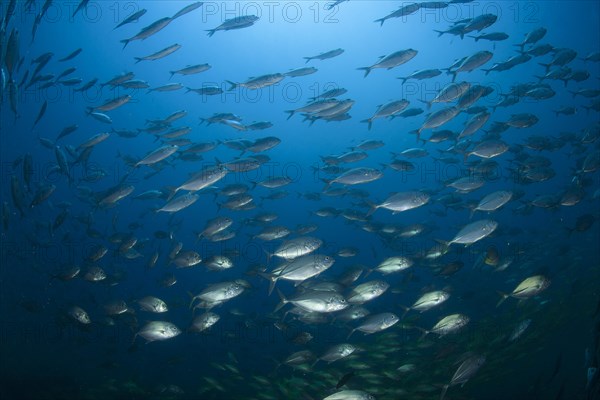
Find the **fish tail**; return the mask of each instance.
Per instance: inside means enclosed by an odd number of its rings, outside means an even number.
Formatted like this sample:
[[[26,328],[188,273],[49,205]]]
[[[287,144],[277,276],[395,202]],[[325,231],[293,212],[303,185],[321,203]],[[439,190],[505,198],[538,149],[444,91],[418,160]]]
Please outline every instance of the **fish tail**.
[[[239,85],[237,83],[227,80],[225,81],[230,84],[229,92],[230,91],[236,89]]]
[[[438,30],[435,30],[433,31],[438,33],[438,37],[440,37],[446,32]]]
[[[471,220],[473,216],[476,211],[477,211],[475,207],[473,207],[470,212],[469,220],[470,218]]]
[[[444,385],[440,396],[440,400],[443,400],[449,387],[449,385]]]
[[[476,39],[475,40],[475,42],[479,42],[478,41],[480,38],[476,36],[468,35],[468,37]]]
[[[415,326],[414,328],[422,332],[422,334],[419,339],[420,340],[421,340],[426,337],[426,335],[430,333],[431,332],[423,328],[417,327]]]
[[[372,269],[367,269],[365,273],[364,278],[368,277],[374,270],[375,269],[370,268]]]
[[[126,39],[119,41],[124,44],[123,47],[124,50],[125,48],[128,44],[130,41],[129,39]]]
[[[332,180],[324,178],[321,178],[322,181],[326,184],[324,188],[323,187],[323,191],[328,190],[332,183]]]
[[[448,71],[447,73],[451,75],[452,75],[452,82],[455,82],[456,76],[457,78],[457,74],[458,72],[456,71]]]
[[[135,64],[136,64],[142,61],[143,61],[143,59],[139,57],[134,57],[135,61],[136,59]]]
[[[312,60],[312,57],[303,57],[306,61],[305,60],[305,64]]]
[[[400,318],[400,319],[404,319],[404,318],[406,315],[411,309],[410,307],[405,307],[407,306],[400,305],[400,308],[404,309],[404,312]]]
[[[509,295],[500,291],[497,291],[497,292],[501,297],[501,298],[498,302],[496,306],[497,307],[499,307],[509,296]]]
[[[289,115],[287,119],[289,120],[295,113],[295,110],[287,110],[284,112],[289,114]]]
[[[491,70],[492,69],[482,69],[482,71],[485,71],[485,75],[488,75]]]
[[[374,203],[367,201],[368,206],[369,204],[370,209],[367,213],[367,217],[371,215],[377,210],[378,206]]]
[[[372,68],[370,67],[361,67],[356,69],[360,70],[364,70],[365,72],[364,77],[366,78],[369,74],[370,73]]]
[[[348,335],[347,338],[348,340],[351,336],[356,330],[357,329],[352,329]]]
[[[362,123],[367,123],[368,125],[368,130],[371,130],[372,124],[372,120],[373,122],[372,118],[367,119],[359,121]]]
[[[170,75],[170,78],[168,79],[172,79],[175,74],[175,71],[169,71]]]
[[[382,19],[378,19],[374,20],[374,22],[378,22],[380,23],[380,27],[384,24],[385,20],[385,18],[380,18]]]
[[[280,302],[276,307],[274,311],[275,312],[277,312],[278,311],[288,303],[288,301],[280,290],[277,287],[277,292],[280,299]]]
[[[216,31],[216,29],[212,29],[208,30],[205,30],[209,33],[207,35],[210,37],[212,37]]]
[[[541,63],[537,63],[540,65],[545,67],[546,73],[548,72],[552,64],[548,63],[549,64]]]

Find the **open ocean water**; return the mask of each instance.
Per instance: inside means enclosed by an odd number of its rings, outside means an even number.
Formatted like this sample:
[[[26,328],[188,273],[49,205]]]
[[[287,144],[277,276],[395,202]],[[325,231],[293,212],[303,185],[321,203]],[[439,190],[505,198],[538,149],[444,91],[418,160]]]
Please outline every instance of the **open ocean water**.
[[[343,400],[494,399],[539,400],[600,399],[600,5],[595,1],[293,1],[0,1],[0,164],[1,168],[0,341],[0,397],[4,399],[184,399]]]

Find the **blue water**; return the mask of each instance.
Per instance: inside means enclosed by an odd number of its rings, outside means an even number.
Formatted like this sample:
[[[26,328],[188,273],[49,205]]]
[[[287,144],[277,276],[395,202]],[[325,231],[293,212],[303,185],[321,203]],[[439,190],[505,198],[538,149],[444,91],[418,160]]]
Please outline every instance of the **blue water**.
[[[0,363],[2,399],[48,399],[81,398],[322,399],[336,392],[335,385],[344,374],[355,371],[343,389],[364,391],[379,399],[437,399],[467,353],[484,354],[487,362],[463,385],[450,386],[446,399],[600,399],[597,374],[586,387],[588,368],[599,367],[600,177],[597,166],[583,173],[582,163],[600,152],[598,97],[573,96],[570,91],[599,89],[600,63],[581,59],[600,50],[598,2],[469,2],[386,20],[382,27],[374,21],[409,3],[389,1],[369,2],[352,0],[328,9],[328,2],[207,2],[143,41],[119,43],[158,19],[173,15],[191,1],[93,2],[72,18],[77,2],[52,2],[41,19],[33,42],[31,31],[44,2],[18,3],[5,31],[4,48],[13,29],[20,31],[18,49],[25,62],[12,76],[18,85],[28,69],[30,81],[35,65],[30,62],[46,51],[55,54],[40,73],[57,75],[72,66],[82,85],[18,88],[13,113],[8,87],[3,87],[0,115],[1,202],[7,204],[7,227],[2,231]],[[412,268],[395,274],[362,276],[352,286],[379,278],[391,286],[383,295],[365,304],[371,313],[392,312],[400,316],[424,292],[444,289],[452,295],[446,303],[423,313],[412,311],[392,328],[370,335],[349,331],[360,322],[341,323],[328,314],[324,323],[304,323],[274,310],[280,300],[275,292],[268,296],[268,281],[253,273],[261,266],[271,272],[281,261],[266,256],[284,241],[265,242],[251,238],[268,225],[282,225],[293,231],[301,224],[316,224],[319,229],[309,234],[325,242],[317,252],[335,257],[334,266],[308,282],[333,281],[352,265],[374,268],[386,258],[402,255],[414,261]],[[475,102],[492,114],[483,128],[465,139],[478,144],[495,122],[507,122],[512,114],[531,113],[540,119],[532,128],[509,128],[499,136],[511,149],[492,160],[498,163],[481,188],[459,196],[459,205],[445,208],[442,197],[456,192],[446,184],[468,174],[467,164],[481,159],[450,151],[455,141],[417,143],[414,131],[423,125],[427,114],[457,103],[435,103],[429,112],[425,104],[452,80],[445,72],[429,80],[396,80],[420,69],[447,68],[459,59],[483,50],[492,51],[492,59],[472,72],[460,72],[456,80],[492,87],[493,93]],[[134,200],[146,190],[175,188],[201,169],[252,155],[228,148],[222,141],[279,137],[281,144],[263,153],[271,158],[257,170],[229,174],[212,187],[199,191],[199,198],[192,206],[172,214],[156,212],[167,200]],[[548,32],[538,43],[578,52],[567,68],[590,73],[584,81],[544,80],[556,93],[544,101],[523,97],[515,106],[493,108],[515,84],[537,83],[553,53],[537,57],[502,73],[481,71],[514,56],[526,34],[543,26]],[[134,138],[124,138],[112,131],[145,129],[147,120],[162,119],[180,109],[188,114],[171,126],[193,128],[185,137],[193,142],[222,142],[199,161],[184,161],[173,155],[155,176],[151,166],[130,167],[127,157],[139,160],[165,141],[143,131]],[[326,196],[323,181],[340,175],[323,172],[322,156],[343,154],[366,139],[386,143],[357,163],[339,164],[345,168],[365,167],[383,170],[382,179],[345,188],[365,191],[365,196]],[[222,317],[208,332],[187,333],[192,318],[189,293],[197,294],[209,284],[243,278],[250,284],[242,295],[210,310]],[[354,99],[350,120],[308,123],[299,113],[289,118],[285,111],[300,108],[312,98],[331,88],[348,89],[340,99]],[[63,152],[98,133],[111,132],[110,138],[94,147],[86,169],[68,155],[70,179],[51,170],[57,165],[56,152],[41,145],[39,137],[54,140],[64,127],[77,124],[79,129],[57,142]],[[363,221],[315,215],[323,207],[366,213],[394,192],[425,191],[432,197],[425,206],[395,214],[381,207]],[[441,258],[427,260],[422,255],[440,241],[450,241],[467,223],[486,218],[499,222],[493,234],[467,247],[454,243]],[[211,97],[181,90],[163,93],[99,85],[129,70],[152,87],[176,82],[191,88],[219,85],[225,93]],[[310,350],[319,356],[332,345],[347,342],[362,348],[348,359],[296,369],[279,364],[295,351]],[[178,270],[169,260],[169,253],[176,242],[206,258],[214,254],[233,254],[234,268],[212,272],[202,265]],[[498,21],[476,34],[506,32],[508,40],[493,42],[433,32],[484,14],[495,14]],[[109,283],[53,279],[54,274],[75,265],[87,270],[86,257],[97,244],[109,250],[97,264],[107,272]],[[250,78],[306,66],[318,68],[316,74],[287,78],[275,85],[256,90],[241,88],[230,91],[228,81],[243,82]],[[508,299],[498,308],[498,291],[509,293],[525,278],[542,274],[552,282],[546,290],[525,300]],[[375,119],[371,130],[361,121],[373,115],[378,106],[400,98],[425,111],[419,116]],[[542,182],[525,182],[514,175],[526,155],[548,159],[555,176]],[[240,212],[219,207],[227,199],[217,191],[232,183],[247,183],[256,208]],[[195,234],[214,216],[232,217],[235,238],[222,242],[198,241]],[[441,317],[456,313],[468,315],[471,322],[460,332],[439,338],[434,333],[421,340],[419,328],[430,329]],[[149,321],[170,321],[184,332],[172,339],[147,343],[135,333]],[[201,124],[199,120],[224,111],[240,116],[243,124],[268,120],[274,126],[261,131],[238,131],[224,124]],[[133,185],[134,192],[107,209],[77,194],[84,186],[97,194],[119,185]],[[478,212],[470,219],[470,207],[497,189],[523,194],[493,213]],[[373,65],[381,56],[409,48],[419,51],[415,58],[392,69],[373,69],[367,77],[358,68]],[[561,195],[570,186],[584,193],[576,204],[543,208],[530,205],[539,195]],[[106,113],[114,121],[109,125],[95,120],[85,111],[125,94],[133,97],[127,104]],[[118,231],[136,236],[140,258],[127,260],[108,239]],[[412,159],[414,171],[393,171],[391,154],[415,147],[427,150],[428,156]],[[252,27],[206,35],[205,31],[241,14],[261,17]],[[135,300],[149,295],[165,300],[170,310],[164,315],[141,311]],[[405,240],[384,232],[383,225],[401,227],[423,223],[425,232]],[[103,306],[114,300],[125,300],[131,312],[108,321]],[[177,43],[183,47],[161,60],[134,63],[136,59]],[[169,71],[204,62],[212,66],[206,73],[170,77]],[[293,182],[276,190],[253,185],[274,176],[287,176]],[[24,193],[25,214],[21,217],[10,190],[13,176]],[[538,150],[522,146],[535,135],[548,138],[557,147]],[[459,133],[472,116],[462,113],[440,128]],[[50,184],[57,187],[48,199],[30,208],[35,191]],[[69,316],[68,308],[77,305],[89,314],[92,324],[83,325]],[[32,155],[31,191],[26,190],[21,155]],[[68,219],[55,230],[49,228],[61,211],[60,202],[70,202]],[[525,318],[533,321],[520,338],[510,343],[507,336]],[[302,59],[337,48],[344,54],[323,61]],[[113,29],[122,20],[140,9],[148,9],[139,21]],[[267,211],[279,217],[269,224],[252,224],[252,218]],[[439,272],[453,260],[464,263],[459,271],[446,277]],[[104,179],[89,183],[82,179],[97,168],[106,171]],[[288,297],[293,297],[294,283],[282,280],[276,285]],[[291,340],[304,330],[314,337],[308,344],[295,344]],[[163,287],[159,282],[169,272],[178,278],[174,287]],[[358,250],[354,258],[337,256],[339,249],[352,246]],[[492,248],[498,251],[500,263],[483,263]],[[86,92],[73,91],[95,77],[99,82]],[[591,225],[571,231],[583,215],[591,218]],[[575,115],[555,115],[554,109],[576,107]],[[79,47],[83,52],[68,62],[57,61]],[[146,268],[153,252],[161,254],[155,268]],[[46,100],[48,109],[34,128],[33,123]],[[396,368],[413,363],[415,370],[402,374]],[[265,198],[279,189],[288,192],[277,199]],[[158,230],[171,233],[172,238],[156,239]],[[451,164],[438,160],[449,155],[458,161]],[[8,1],[1,1],[0,15],[5,15]],[[425,128],[420,137],[428,139],[433,131]],[[513,260],[505,270],[496,270],[506,260]]]

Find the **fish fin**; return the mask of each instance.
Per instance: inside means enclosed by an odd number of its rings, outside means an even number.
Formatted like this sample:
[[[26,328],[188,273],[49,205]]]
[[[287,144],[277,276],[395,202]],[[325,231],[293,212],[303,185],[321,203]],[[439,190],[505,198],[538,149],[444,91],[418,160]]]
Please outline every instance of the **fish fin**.
[[[351,330],[347,337],[348,340],[352,334],[356,331],[356,328],[355,328]]]
[[[423,328],[417,327],[415,325],[414,329],[416,329],[422,332],[422,334],[420,338],[418,339],[420,340],[424,339],[426,335],[430,333],[431,332]]]
[[[380,27],[382,26],[386,19],[384,18],[380,18],[382,19],[378,19],[374,20],[374,22],[378,22],[380,23]]]
[[[404,319],[404,318],[406,315],[411,309],[410,307],[405,307],[407,306],[400,305],[400,308],[404,309],[404,312],[400,318],[400,319]]]
[[[326,191],[331,186],[332,182],[332,180],[331,179],[321,178],[322,181],[325,182],[326,186],[323,189],[323,191]]]
[[[373,268],[369,269],[366,269],[366,271],[364,277],[365,278],[369,276],[374,270]]]
[[[504,293],[500,291],[497,291],[497,292],[501,297],[501,298],[497,304],[496,307],[499,307],[509,296],[509,295]]]
[[[368,130],[371,130],[372,124],[372,120],[373,122],[372,118],[367,119],[359,121],[362,123],[367,123],[368,125]]]
[[[122,43],[124,43],[123,49],[125,49],[125,48],[128,44],[130,41],[129,39],[125,39],[120,41]]]
[[[402,81],[402,85],[406,83],[404,82],[406,82],[408,78],[406,77],[398,77],[397,79],[403,80]]]
[[[305,64],[312,60],[312,57],[302,57],[306,60]]]
[[[234,82],[227,80],[225,81],[230,84],[230,88],[228,90],[230,91],[236,89],[238,86],[238,84]]]
[[[285,113],[289,113],[289,115],[287,119],[289,120],[295,113],[295,110],[286,110]]]
[[[546,73],[548,72],[550,67],[551,67],[552,64],[538,63],[540,65],[545,67]]]
[[[366,203],[369,205],[370,209],[367,213],[366,216],[368,217],[371,215],[379,208],[378,205],[367,200]]]
[[[268,295],[271,295],[272,292],[278,279],[278,277],[273,274],[271,274],[259,272],[258,275],[270,281],[269,292],[268,290]]]
[[[446,34],[446,32],[438,30],[435,30],[433,31],[438,33],[438,37],[441,37],[445,32]]]
[[[288,303],[288,301],[280,290],[277,287],[277,292],[280,299],[280,302],[276,307],[274,311],[275,312],[277,312],[278,311]]]
[[[364,70],[365,72],[364,77],[366,78],[369,74],[371,70],[371,67],[361,67],[356,69],[360,70]]]
[[[204,30],[208,32],[208,34],[206,34],[210,37],[212,37],[216,31],[216,29],[212,29],[208,30]]]
[[[444,385],[442,389],[441,395],[440,396],[440,400],[443,400],[449,387],[449,385]]]

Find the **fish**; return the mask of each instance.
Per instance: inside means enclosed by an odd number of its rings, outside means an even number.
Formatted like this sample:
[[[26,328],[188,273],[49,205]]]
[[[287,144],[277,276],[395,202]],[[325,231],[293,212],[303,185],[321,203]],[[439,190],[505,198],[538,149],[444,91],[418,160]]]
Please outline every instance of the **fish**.
[[[171,339],[181,334],[180,329],[172,323],[163,321],[151,321],[145,325],[135,334],[134,339],[138,336],[140,336],[145,339],[149,343],[155,341],[159,341]]]
[[[285,75],[278,73],[270,74],[264,75],[257,77],[251,78],[245,82],[239,83],[234,82],[226,80],[230,85],[229,91],[234,90],[239,87],[254,90],[259,89],[277,84],[285,78]]]
[[[201,73],[207,71],[213,67],[209,64],[204,63],[206,64],[189,65],[185,67],[178,70],[175,70],[169,71],[171,78],[176,74],[185,75],[189,75]]]
[[[406,63],[415,57],[418,53],[418,51],[411,48],[399,51],[393,53],[386,56],[381,56],[378,62],[368,67],[362,67],[357,69],[366,71],[364,77],[367,77],[372,70],[378,68],[382,68],[391,69],[398,66]]]
[[[352,169],[344,173],[333,179],[320,178],[326,185],[324,190],[328,189],[330,185],[334,183],[338,183],[344,185],[353,185],[371,182],[383,178],[383,173],[377,169],[360,167]]]
[[[337,383],[336,385],[336,389],[339,389],[344,386],[355,376],[355,372],[354,371],[350,371],[350,372],[343,375]]]
[[[87,10],[87,6],[90,0],[81,0],[77,7],[73,13],[71,17],[72,18],[74,18],[77,13],[81,10]]]
[[[542,275],[535,275],[525,279],[509,294],[498,292],[501,297],[500,301],[497,303],[496,307],[500,306],[507,298],[511,297],[516,298],[520,300],[529,298],[537,295],[549,287],[550,283],[549,279]]]
[[[404,318],[410,310],[414,310],[422,312],[426,311],[438,306],[448,300],[450,296],[448,292],[441,290],[424,293],[419,299],[414,302],[412,306],[408,307],[402,307],[405,311],[401,318]]]
[[[440,241],[443,245],[449,246],[452,244],[463,244],[468,246],[488,236],[495,231],[498,225],[496,221],[487,219],[483,219],[469,224],[462,228],[451,241],[447,242]]]
[[[451,314],[441,319],[433,326],[431,330],[426,330],[421,328],[415,327],[423,332],[422,337],[430,333],[434,333],[439,335],[440,337],[445,336],[449,334],[455,333],[461,329],[465,326],[470,322],[470,318],[463,314]]]
[[[380,208],[384,208],[390,210],[395,214],[423,206],[429,202],[430,197],[427,193],[415,191],[411,191],[409,192],[395,193],[382,203],[378,204],[372,204],[370,209],[367,215],[370,215]]]
[[[197,9],[201,7],[204,3],[200,1],[198,2],[192,3],[184,7],[171,17],[172,20],[174,20]]]
[[[122,21],[113,28],[113,30],[118,28],[124,25],[129,24],[135,22],[136,22],[148,11],[145,9],[140,9],[129,16]]]
[[[399,319],[395,314],[387,312],[383,313],[377,314],[367,317],[366,319],[362,324],[355,328],[353,328],[348,336],[348,339],[357,330],[366,334],[371,334],[382,331],[391,327],[398,323]]]
[[[157,33],[166,27],[171,21],[172,23],[172,18],[168,17],[164,17],[143,28],[135,35],[127,39],[122,40],[120,42],[124,44],[123,49],[132,41],[139,40],[144,40],[153,35]]]
[[[284,306],[289,303],[306,311],[320,313],[330,313],[342,310],[348,307],[348,304],[343,296],[335,292],[321,291],[308,291],[300,294],[290,299],[286,299],[282,292],[277,287],[277,291],[281,302],[276,307],[275,312],[279,311]]]
[[[111,111],[122,106],[123,105],[129,102],[133,98],[129,95],[124,95],[111,100],[106,102],[102,105],[95,107],[89,107],[88,109],[89,113],[101,111],[102,112]]]
[[[374,119],[381,118],[391,117],[401,112],[407,108],[409,104],[409,101],[403,99],[403,100],[394,101],[383,105],[379,105],[377,110],[375,114],[371,117],[360,122],[368,123],[368,129],[370,130]]]
[[[314,56],[312,56],[304,57],[307,63],[312,60],[321,60],[321,61],[332,58],[336,57],[344,53],[344,49],[338,48],[336,49],[330,50],[319,54]]]
[[[452,386],[460,384],[463,385],[470,379],[479,371],[486,361],[486,357],[481,355],[471,355],[462,362],[456,371],[451,380],[449,384],[443,386],[442,392],[440,396],[440,400],[443,400],[445,396],[448,389]]]
[[[523,335],[523,333],[527,330],[530,325],[532,321],[531,319],[526,319],[519,323],[514,329],[508,338],[509,342],[512,342],[516,340]]]
[[[190,328],[188,330],[192,332],[196,332],[197,333],[202,332],[208,329],[217,323],[220,319],[220,315],[210,312],[207,312],[195,317]]]
[[[199,195],[192,193],[188,193],[186,194],[172,199],[168,202],[162,207],[157,209],[156,212],[167,212],[172,213],[177,212],[192,205],[199,199]]]
[[[255,15],[243,15],[235,18],[227,19],[220,25],[215,28],[207,30],[209,38],[211,37],[218,31],[224,31],[235,30],[249,27],[255,24],[260,18]]]
[[[413,14],[418,11],[422,6],[418,3],[409,3],[404,5],[397,10],[389,14],[382,18],[376,20],[373,22],[379,22],[381,27],[387,19],[394,18],[398,18],[406,16]]]
[[[160,59],[165,57],[173,53],[178,50],[182,47],[181,45],[176,43],[154,53],[146,56],[140,57],[134,57],[135,61],[136,59],[136,64],[142,61],[152,61]]]
[[[91,320],[87,312],[81,308],[77,306],[71,306],[68,311],[68,315],[76,321],[84,325],[88,325],[91,324]]]
[[[145,156],[134,165],[135,169],[136,168],[141,165],[151,165],[159,162],[169,157],[177,151],[179,147],[175,145],[165,145],[151,152]]]
[[[156,313],[163,313],[168,311],[168,307],[164,301],[158,298],[151,296],[147,296],[137,300],[138,305],[139,305],[141,310],[144,311]]]
[[[47,107],[47,99],[42,105],[35,120],[33,124],[32,129],[35,127],[45,114]]]
[[[493,57],[493,53],[485,50],[484,51],[480,51],[464,59],[464,60],[456,69],[452,71],[448,71],[448,74],[452,75],[452,82],[454,82],[458,73],[461,72],[470,72],[480,67],[489,61]]]
[[[366,392],[358,390],[344,390],[337,392],[326,397],[322,400],[375,400],[374,396]]]

